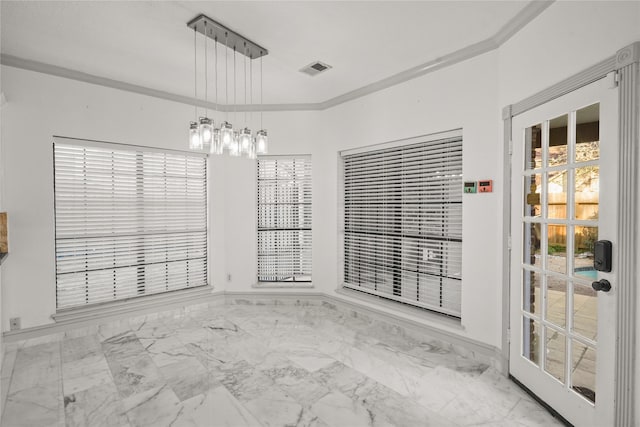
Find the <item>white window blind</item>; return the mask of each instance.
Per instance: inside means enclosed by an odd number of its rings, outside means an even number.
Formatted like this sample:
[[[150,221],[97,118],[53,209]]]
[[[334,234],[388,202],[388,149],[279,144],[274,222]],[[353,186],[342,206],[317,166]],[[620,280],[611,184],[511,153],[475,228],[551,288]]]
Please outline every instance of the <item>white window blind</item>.
[[[342,154],[344,169],[344,286],[379,296],[458,317],[460,316],[462,231],[462,138],[456,137],[433,140],[427,139],[406,145],[395,145],[384,148]]]
[[[147,148],[77,141],[72,143],[62,138],[54,142],[57,310],[207,285],[207,212],[206,157],[195,154],[153,150]]]
[[[312,251],[311,208],[312,204],[311,191],[311,156],[296,156],[292,157],[276,156],[265,156],[259,158],[257,162],[258,232],[258,282],[311,282],[311,255]]]

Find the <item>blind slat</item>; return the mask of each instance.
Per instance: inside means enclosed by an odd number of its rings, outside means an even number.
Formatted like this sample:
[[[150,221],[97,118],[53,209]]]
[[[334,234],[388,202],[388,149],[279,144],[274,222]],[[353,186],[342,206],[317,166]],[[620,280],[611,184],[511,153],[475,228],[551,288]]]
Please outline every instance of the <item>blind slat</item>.
[[[445,140],[427,141],[407,145],[343,155],[344,169],[344,286],[353,289],[454,316],[460,317],[460,301],[462,267],[462,138],[449,138]]]
[[[302,282],[311,280],[312,253],[311,248],[312,201],[311,188],[311,159],[306,157],[266,157],[258,159],[257,166],[258,241],[258,280],[264,282],[297,281]]]
[[[55,173],[56,271],[57,309],[63,309],[137,297],[207,284],[207,205],[206,158],[185,153],[157,152],[145,148],[131,149],[73,145],[55,142],[54,147]]]

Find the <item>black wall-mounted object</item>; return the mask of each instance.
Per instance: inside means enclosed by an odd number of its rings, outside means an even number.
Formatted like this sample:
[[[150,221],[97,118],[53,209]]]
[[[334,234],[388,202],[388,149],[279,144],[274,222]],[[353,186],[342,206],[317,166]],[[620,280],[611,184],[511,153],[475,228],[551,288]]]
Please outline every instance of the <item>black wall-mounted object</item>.
[[[605,240],[600,240],[595,243],[594,266],[595,270],[605,272],[612,272],[612,245],[611,241]]]

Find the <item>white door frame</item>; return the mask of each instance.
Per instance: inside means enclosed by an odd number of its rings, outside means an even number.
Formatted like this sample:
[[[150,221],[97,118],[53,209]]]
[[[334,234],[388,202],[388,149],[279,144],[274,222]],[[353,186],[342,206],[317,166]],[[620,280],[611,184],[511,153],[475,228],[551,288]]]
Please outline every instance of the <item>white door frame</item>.
[[[614,267],[617,272],[617,309],[615,331],[618,344],[615,359],[615,374],[614,413],[616,426],[634,426],[640,415],[635,413],[636,398],[635,393],[636,313],[638,293],[636,289],[639,261],[637,235],[638,230],[640,174],[636,172],[640,164],[638,157],[640,150],[640,40],[620,50],[613,56],[563,81],[517,103],[506,106],[503,110],[504,129],[503,174],[504,189],[503,196],[503,251],[502,255],[503,313],[502,355],[504,372],[509,374],[510,318],[511,222],[511,187],[512,117],[601,79],[615,70],[616,81],[619,86],[619,120],[618,124],[619,146],[618,169],[618,223],[617,240],[619,249],[615,258]]]

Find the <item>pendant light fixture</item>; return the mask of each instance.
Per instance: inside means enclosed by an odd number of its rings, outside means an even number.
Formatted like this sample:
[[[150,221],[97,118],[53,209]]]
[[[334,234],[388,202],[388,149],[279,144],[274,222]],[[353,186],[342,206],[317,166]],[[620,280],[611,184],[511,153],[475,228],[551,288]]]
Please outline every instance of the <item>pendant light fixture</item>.
[[[252,139],[252,135],[251,131],[248,126],[247,119],[247,114],[246,110],[247,104],[247,84],[246,61],[247,57],[245,52],[245,59],[243,61],[244,89],[244,103],[245,107],[244,116],[244,122],[245,126],[240,133],[239,140],[240,148],[242,155],[249,155],[251,146]],[[245,50],[246,52],[246,42],[245,44]]]
[[[213,136],[211,148],[211,153],[219,155],[224,153],[223,152],[224,145],[223,147],[221,136],[221,130],[214,127],[213,132]],[[217,108],[218,105],[218,49],[217,51],[218,40],[217,35],[214,39],[214,73],[215,99],[214,101]]]
[[[194,105],[194,121],[190,121],[189,132],[189,145],[190,149],[195,150],[201,150],[202,148],[200,137],[198,122],[197,105]],[[197,32],[194,26],[194,98],[197,99]]]
[[[250,77],[249,81],[250,87],[250,104],[253,108],[253,75],[252,56],[250,56],[249,64],[250,66]],[[250,140],[250,147],[247,156],[250,159],[256,159],[256,140],[254,136]],[[249,122],[251,122],[253,117],[252,110],[249,114]]]
[[[268,137],[266,129],[264,129],[263,124],[263,111],[262,107],[263,101],[263,60],[261,55],[260,60],[260,108],[260,129],[256,135],[256,154],[261,155],[266,154],[268,149]]]
[[[267,50],[253,42],[204,15],[199,15],[186,25],[194,30],[194,98],[198,99],[197,82],[197,32],[203,33],[205,37],[204,48],[205,70],[205,93],[204,98],[205,112],[204,116],[198,118],[198,107],[194,104],[195,120],[189,123],[189,148],[195,150],[206,150],[213,154],[222,154],[226,151],[232,156],[245,156],[252,159],[256,159],[256,154],[267,154],[267,133],[263,126],[262,115],[263,93],[263,65],[262,57],[268,54]],[[207,38],[214,39],[214,58],[215,106],[218,107],[218,43],[222,44],[222,37],[224,37],[225,51],[225,118],[219,129],[215,128],[214,121],[208,117],[208,61]],[[233,108],[234,120],[237,124],[238,105],[237,100],[237,81],[236,54],[239,50],[245,57],[243,61],[244,91],[244,125],[240,131],[236,130],[229,121],[229,81],[228,76],[229,70],[228,57],[231,49],[233,49]],[[250,126],[251,114],[247,120],[247,109],[253,108],[253,74],[252,61],[257,58],[261,59],[260,70],[260,129],[253,138]],[[247,104],[247,59],[250,66],[250,104]]]
[[[205,113],[204,117],[200,117],[199,122],[200,144],[200,149],[207,151],[209,151],[211,146],[213,135],[213,121],[208,116],[208,110],[205,106]],[[204,54],[205,64],[204,68],[205,86],[205,92],[204,96],[205,100],[205,105],[208,104],[208,66],[207,43],[208,36],[207,31],[207,22],[205,19],[204,24],[205,41],[204,39]]]
[[[240,146],[239,131],[234,129],[232,134],[232,138],[231,145],[229,151],[230,156],[235,157],[241,156],[242,152]],[[233,119],[237,124],[237,95],[236,62],[236,48],[234,45],[233,54],[233,78],[234,100],[234,114]]]
[[[233,126],[229,123],[228,118],[228,109],[225,114],[226,120],[222,124],[220,129],[223,148],[230,150],[233,137]],[[228,40],[228,32],[225,32],[225,48],[226,46],[225,55],[225,103],[228,107]]]

